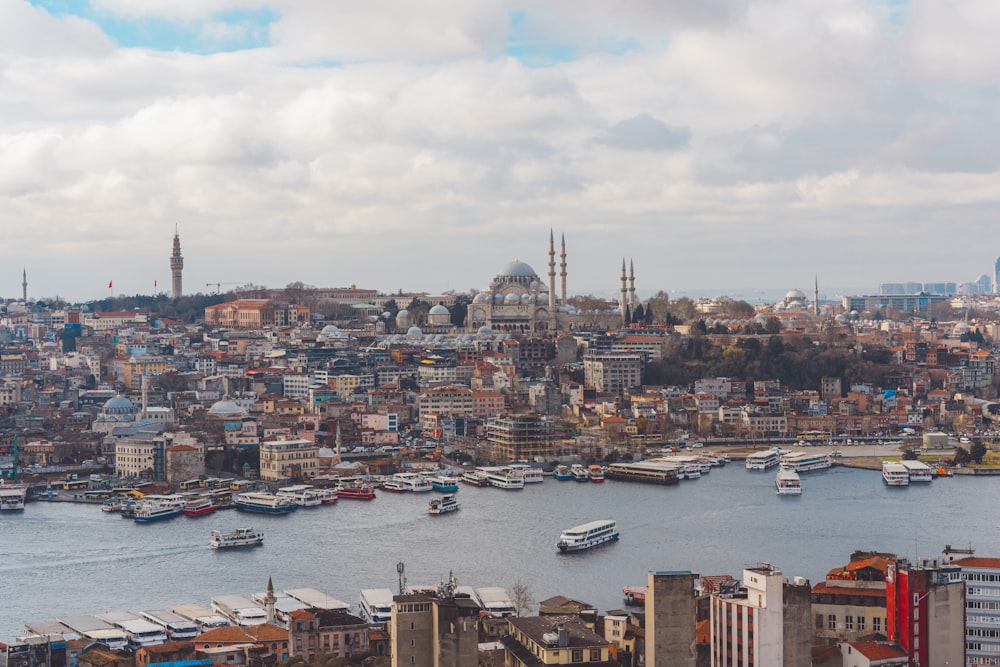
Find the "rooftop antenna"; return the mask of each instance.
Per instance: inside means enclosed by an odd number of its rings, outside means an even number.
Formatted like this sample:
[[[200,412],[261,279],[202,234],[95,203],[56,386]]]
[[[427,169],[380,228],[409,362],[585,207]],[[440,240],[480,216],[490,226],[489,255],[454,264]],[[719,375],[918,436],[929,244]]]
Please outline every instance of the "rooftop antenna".
[[[406,584],[405,565],[402,561],[397,564],[396,570],[399,576],[399,595],[406,595]]]

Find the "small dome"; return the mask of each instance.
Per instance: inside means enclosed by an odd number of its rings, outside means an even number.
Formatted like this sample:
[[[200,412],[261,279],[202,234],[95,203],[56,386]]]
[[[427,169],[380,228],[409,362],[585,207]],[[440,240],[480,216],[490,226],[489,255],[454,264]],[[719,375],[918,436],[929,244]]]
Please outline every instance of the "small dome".
[[[103,412],[107,414],[125,414],[134,413],[139,410],[134,403],[125,396],[117,395],[106,402],[103,407]]]
[[[443,304],[439,304],[434,306],[428,311],[429,315],[446,315],[450,314],[447,308]]]
[[[485,303],[490,300],[490,296],[488,292],[481,292],[477,293],[473,300],[473,303]]]
[[[488,326],[483,325],[485,326],[483,326],[479,328],[477,333],[481,335],[491,335],[492,333],[492,329]]]
[[[521,302],[525,304],[530,304],[532,300],[532,296],[529,294],[523,294],[521,298]]]
[[[227,399],[223,399],[215,403],[209,408],[208,413],[214,416],[247,416],[247,411],[233,401]]]
[[[321,330],[321,334],[329,337],[332,336],[336,336],[340,331],[338,327],[332,324],[328,324]]]
[[[399,310],[397,313],[397,317],[402,316],[409,316],[410,314],[408,310],[404,308],[404,309]]]
[[[504,301],[504,296],[501,294],[496,294],[494,298],[495,303],[498,304],[502,304]]]
[[[516,304],[520,303],[520,297],[515,293],[508,293],[504,298],[505,304]]]
[[[411,326],[407,331],[407,336],[423,336],[422,332],[420,328],[416,326]]]

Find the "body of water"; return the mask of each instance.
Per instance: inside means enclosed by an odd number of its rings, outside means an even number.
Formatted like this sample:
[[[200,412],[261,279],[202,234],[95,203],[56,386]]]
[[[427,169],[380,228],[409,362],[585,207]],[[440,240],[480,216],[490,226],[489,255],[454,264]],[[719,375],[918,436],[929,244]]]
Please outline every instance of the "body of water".
[[[277,590],[312,586],[356,606],[361,588],[397,588],[397,563],[404,562],[410,585],[435,585],[453,572],[461,585],[510,587],[518,579],[526,583],[536,601],[559,594],[590,602],[603,611],[622,607],[622,585],[644,585],[649,570],[689,570],[703,574],[739,574],[748,563],[769,562],[789,577],[804,576],[815,584],[832,568],[846,564],[853,549],[889,551],[906,557],[938,555],[945,544],[971,546],[982,556],[1000,556],[1000,536],[990,513],[1000,499],[999,478],[957,477],[905,488],[885,488],[879,472],[842,468],[802,475],[803,495],[796,497],[775,495],[774,472],[750,473],[738,462],[670,488],[609,481],[602,484],[547,481],[517,491],[461,486],[459,512],[434,517],[424,513],[432,494],[384,494],[369,502],[341,499],[336,505],[305,509],[278,518],[229,510],[198,518],[183,517],[146,525],[101,512],[97,505],[32,502],[23,513],[0,513],[0,642],[21,635],[24,623],[73,614],[122,610],[141,611],[185,603],[208,605],[212,595],[262,592],[271,576]],[[554,544],[563,529],[598,518],[616,518],[621,532],[620,542],[579,554],[559,555]],[[209,531],[251,525],[265,532],[265,545],[249,550],[212,550],[208,545]]]

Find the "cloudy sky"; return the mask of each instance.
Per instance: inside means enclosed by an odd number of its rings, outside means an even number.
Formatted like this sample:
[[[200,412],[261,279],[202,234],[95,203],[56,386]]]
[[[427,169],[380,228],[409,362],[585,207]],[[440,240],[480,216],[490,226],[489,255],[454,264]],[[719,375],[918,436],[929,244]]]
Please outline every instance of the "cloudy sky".
[[[0,0],[0,221],[4,251],[0,296],[20,295],[21,266],[28,268],[30,296],[86,300],[115,294],[169,289],[169,256],[175,226],[181,231],[186,292],[215,291],[206,283],[308,284],[432,290],[481,288],[515,256],[545,275],[549,229],[567,237],[570,292],[614,291],[623,256],[633,259],[641,290],[807,288],[819,273],[822,293],[903,280],[970,281],[990,270],[1000,248],[1000,2],[983,0],[364,0]]]

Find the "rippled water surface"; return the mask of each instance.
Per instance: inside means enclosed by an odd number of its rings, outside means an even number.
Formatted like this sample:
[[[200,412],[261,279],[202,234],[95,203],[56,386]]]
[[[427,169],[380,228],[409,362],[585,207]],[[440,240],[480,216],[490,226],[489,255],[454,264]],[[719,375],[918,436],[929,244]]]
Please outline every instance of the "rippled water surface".
[[[0,641],[17,637],[26,621],[47,620],[70,614],[153,609],[181,603],[208,604],[212,595],[262,592],[270,575],[277,588],[315,587],[355,605],[361,588],[397,588],[396,563],[404,562],[410,584],[436,584],[453,570],[461,585],[510,587],[518,577],[527,583],[536,601],[559,593],[590,602],[603,611],[620,607],[622,585],[643,585],[648,570],[690,570],[703,574],[739,573],[745,564],[768,561],[789,576],[805,576],[815,583],[831,568],[845,563],[853,549],[874,549],[906,555],[937,555],[945,544],[974,547],[980,555],[1000,556],[1000,536],[990,515],[1000,499],[1000,478],[953,478],[901,489],[884,487],[879,472],[838,468],[802,476],[804,492],[799,498],[774,494],[774,472],[749,473],[738,462],[674,487],[654,487],[610,481],[603,484],[547,481],[515,491],[461,487],[461,512],[438,516],[424,514],[431,494],[381,494],[372,502],[341,500],[334,506],[299,510],[282,518],[229,511],[198,518],[179,517],[147,526],[101,512],[98,506],[35,502],[22,513],[0,513]],[[561,529],[598,518],[616,518],[622,535],[620,542],[585,553],[560,556],[554,546]],[[248,525],[264,530],[265,545],[257,549],[216,551],[208,547],[209,531]]]

